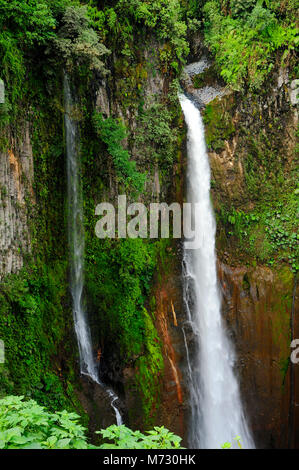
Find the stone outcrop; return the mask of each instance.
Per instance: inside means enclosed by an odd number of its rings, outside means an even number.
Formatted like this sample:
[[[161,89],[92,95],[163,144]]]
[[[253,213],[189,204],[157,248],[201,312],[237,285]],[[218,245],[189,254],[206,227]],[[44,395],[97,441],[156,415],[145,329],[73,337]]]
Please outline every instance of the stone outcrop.
[[[277,271],[266,267],[246,268],[245,266],[233,267],[219,263],[219,276],[223,298],[223,314],[226,321],[237,352],[236,368],[240,379],[242,395],[255,439],[257,447],[264,448],[281,448],[294,447],[296,442],[298,447],[298,432],[299,424],[298,417],[299,391],[298,387],[299,365],[292,365],[289,359],[291,353],[290,344],[292,338],[299,338],[299,321],[295,314],[299,307],[299,289],[295,287],[294,277],[288,268],[283,268]],[[294,316],[294,329],[290,330],[292,316]],[[290,378],[293,372],[295,377]]]
[[[24,126],[22,134],[18,136],[18,139],[11,138],[7,150],[0,152],[0,188],[1,192],[0,217],[0,276],[7,274],[17,272],[23,265],[25,255],[30,252],[30,242],[28,206],[34,203],[33,180],[34,175],[33,168],[33,160],[32,151],[29,133],[29,125],[27,122]]]

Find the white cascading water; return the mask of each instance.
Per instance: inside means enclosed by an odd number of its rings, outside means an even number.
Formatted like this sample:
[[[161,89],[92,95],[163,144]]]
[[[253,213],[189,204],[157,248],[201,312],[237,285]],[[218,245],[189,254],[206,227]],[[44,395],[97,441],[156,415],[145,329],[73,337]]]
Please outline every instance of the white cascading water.
[[[115,412],[116,420],[118,425],[122,425],[122,419],[120,413],[115,404],[118,398],[116,394],[110,389],[104,386],[100,381],[98,377],[98,372],[92,351],[90,330],[88,325],[83,302],[84,270],[84,239],[83,210],[82,191],[80,181],[80,168],[79,135],[78,126],[76,122],[72,117],[74,105],[67,75],[64,75],[65,124],[66,146],[67,160],[67,183],[68,205],[68,238],[70,254],[70,287],[73,303],[73,314],[75,329],[78,345],[80,361],[80,369],[81,373],[87,375],[95,382],[104,387],[111,400],[111,405]]]
[[[210,166],[205,143],[204,126],[200,112],[192,102],[183,95],[179,96],[187,127],[188,148],[187,200],[192,204],[196,203],[195,209],[196,231],[200,231],[200,248],[184,250],[183,275],[184,273],[184,299],[187,310],[188,320],[195,339],[195,345],[190,354],[184,330],[184,336],[187,353],[191,414],[191,421],[189,441],[189,447],[208,449],[219,448],[226,442],[231,442],[236,447],[235,437],[240,435],[242,448],[254,448],[254,443],[247,425],[241,401],[238,382],[234,372],[234,352],[226,333],[221,314],[221,300],[217,279],[215,245],[216,224],[210,199]]]

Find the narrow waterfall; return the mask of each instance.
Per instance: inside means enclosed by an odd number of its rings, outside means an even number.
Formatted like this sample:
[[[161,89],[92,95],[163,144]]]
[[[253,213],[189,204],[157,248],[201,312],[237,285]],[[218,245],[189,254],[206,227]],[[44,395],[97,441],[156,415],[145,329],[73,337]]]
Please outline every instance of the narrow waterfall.
[[[215,238],[216,226],[210,196],[210,167],[205,143],[204,128],[200,112],[190,100],[183,95],[180,95],[180,103],[184,114],[188,132],[188,159],[187,194],[188,202],[195,204],[194,219],[196,223],[196,230],[200,235],[200,247],[196,249],[185,249],[183,263],[184,285],[184,297],[189,323],[195,339],[195,346],[189,352],[185,333],[184,334],[187,353],[191,414],[189,442],[189,447],[206,449],[220,448],[222,444],[228,441],[236,444],[235,437],[240,435],[242,447],[247,448],[254,448],[254,443],[249,431],[242,406],[238,382],[234,372],[234,352],[226,333],[224,323],[221,316],[221,301],[217,279],[215,245]]]
[[[87,375],[95,382],[104,387],[111,400],[111,405],[114,409],[118,426],[122,423],[122,418],[115,404],[118,397],[112,390],[104,386],[100,381],[98,375],[98,371],[92,351],[91,335],[85,312],[83,301],[84,273],[84,241],[83,208],[82,191],[80,179],[79,131],[77,122],[72,117],[74,104],[67,75],[64,75],[64,82],[65,118],[65,127],[67,162],[68,229],[68,239],[70,254],[70,287],[73,303],[73,314],[75,329],[78,345],[80,361],[80,369],[81,373]]]

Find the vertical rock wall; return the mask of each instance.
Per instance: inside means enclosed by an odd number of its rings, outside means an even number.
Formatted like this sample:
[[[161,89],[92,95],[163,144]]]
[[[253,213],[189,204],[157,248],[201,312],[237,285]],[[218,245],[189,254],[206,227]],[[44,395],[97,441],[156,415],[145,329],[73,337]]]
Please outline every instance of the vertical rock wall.
[[[0,151],[0,197],[1,201],[0,206],[0,276],[7,274],[17,272],[23,265],[25,255],[30,252],[29,214],[29,206],[34,203],[33,180],[34,175],[32,151],[29,133],[29,124],[25,123],[22,134],[17,139],[13,138],[8,139],[10,141],[7,151]]]
[[[289,362],[291,337],[290,325],[292,313],[298,312],[299,304],[299,290],[294,291],[294,277],[287,267],[276,271],[267,267],[247,268],[243,266],[237,267],[230,267],[224,264],[219,265],[219,275],[223,297],[223,314],[229,327],[237,352],[237,358],[236,367],[241,381],[242,395],[252,427],[257,446],[263,448],[282,448],[293,447],[296,439],[295,431],[299,426],[298,416],[299,392],[298,386],[299,366]],[[298,321],[296,317],[293,334],[295,338],[299,338]],[[291,368],[295,376],[291,379]]]

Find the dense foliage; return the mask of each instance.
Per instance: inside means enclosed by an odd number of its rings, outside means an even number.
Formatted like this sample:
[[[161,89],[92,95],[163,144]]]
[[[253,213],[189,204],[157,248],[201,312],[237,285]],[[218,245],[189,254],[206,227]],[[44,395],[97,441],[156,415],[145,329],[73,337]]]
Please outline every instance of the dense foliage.
[[[65,410],[53,413],[48,412],[45,408],[39,405],[33,400],[24,401],[22,396],[8,396],[0,400],[0,449],[96,449],[167,449],[180,448],[181,438],[175,435],[163,427],[156,427],[145,435],[138,431],[133,431],[123,425],[119,426],[113,425],[106,429],[96,432],[102,436],[103,443],[97,447],[88,443],[87,437],[85,433],[86,429],[79,423],[79,416],[75,413],[69,413]]]
[[[137,0],[119,0],[111,6],[109,4],[99,11],[96,7],[98,1],[90,2],[89,13],[93,20],[94,27],[99,31],[102,38],[111,42],[108,36],[112,36],[112,43],[116,44],[121,48],[120,50],[123,55],[131,58],[136,38],[136,34],[143,36],[149,33],[154,34],[158,40],[166,44],[160,53],[162,62],[166,65],[169,64],[176,70],[178,70],[180,63],[184,58],[189,50],[186,38],[187,27],[183,19],[183,12],[179,0],[157,0],[153,1]]]
[[[215,56],[221,75],[234,89],[239,90],[246,86],[252,89],[260,88],[273,69],[276,61],[277,53],[279,62],[282,66],[289,65],[292,61],[298,41],[298,29],[294,21],[294,13],[296,9],[296,0],[291,0],[287,2],[257,1],[252,0],[244,1],[234,0],[228,1],[214,0],[206,2],[203,8],[204,18],[205,38]]]
[[[1,0],[0,5],[0,59],[2,67],[2,77],[5,81],[7,94],[6,107],[11,111],[10,107],[24,96],[24,92],[28,92],[30,88],[24,85],[25,76],[33,75],[39,62],[55,58],[56,62],[63,62],[67,67],[71,59],[76,62],[86,62],[93,68],[104,70],[100,57],[109,51],[99,43],[96,33],[89,26],[89,21],[86,8],[81,6],[78,2],[70,0],[59,0],[51,1],[47,0],[13,1]]]
[[[104,120],[102,114],[98,112],[94,114],[94,124],[97,132],[102,141],[107,145],[107,149],[113,160],[116,170],[116,172],[120,182],[124,183],[124,189],[126,190],[130,187],[134,188],[138,191],[142,191],[145,181],[145,175],[140,173],[136,169],[136,162],[130,160],[130,153],[123,147],[122,142],[126,136],[126,131],[121,122],[118,122],[114,119],[110,117]]]
[[[0,293],[1,304],[0,313],[0,336],[5,344],[5,364],[0,364],[0,395],[8,393],[17,392],[33,398],[53,409],[70,406],[70,402],[77,406],[77,401],[73,395],[73,387],[74,371],[66,365],[66,369],[62,373],[59,358],[51,359],[57,352],[57,345],[64,341],[67,329],[72,329],[72,320],[68,310],[67,317],[64,313],[64,299],[67,294],[66,287],[66,265],[57,262],[51,269],[46,267],[40,268],[34,267],[23,270],[20,274],[7,277],[1,286]],[[69,356],[70,352],[65,344],[64,356]]]

